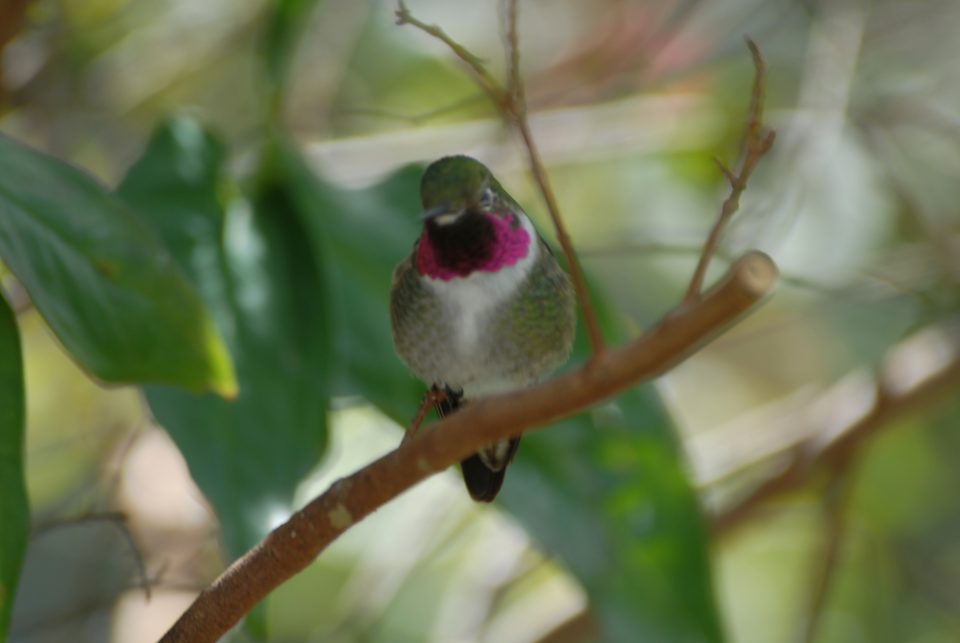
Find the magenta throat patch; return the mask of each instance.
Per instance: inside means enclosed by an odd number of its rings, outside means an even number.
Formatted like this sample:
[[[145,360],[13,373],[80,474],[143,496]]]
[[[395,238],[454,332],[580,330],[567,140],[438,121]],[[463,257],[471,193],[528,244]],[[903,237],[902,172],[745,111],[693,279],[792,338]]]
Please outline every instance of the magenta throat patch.
[[[438,254],[430,241],[428,231],[424,231],[419,240],[416,258],[416,267],[419,275],[448,281],[456,277],[465,277],[474,272],[494,272],[506,266],[511,266],[527,256],[531,241],[529,233],[522,226],[510,221],[509,217],[503,217],[493,214],[485,214],[493,229],[495,239],[490,248],[490,252],[486,256],[475,261],[459,261],[455,267],[443,265],[439,260]]]

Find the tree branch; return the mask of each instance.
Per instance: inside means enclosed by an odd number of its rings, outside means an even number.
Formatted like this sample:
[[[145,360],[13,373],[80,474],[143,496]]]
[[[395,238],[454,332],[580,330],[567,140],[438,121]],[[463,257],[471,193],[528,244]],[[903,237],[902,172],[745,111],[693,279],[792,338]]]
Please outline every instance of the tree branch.
[[[558,241],[566,258],[594,356],[605,351],[605,344],[595,312],[589,297],[583,272],[561,215],[558,204],[532,135],[527,117],[524,86],[519,68],[519,45],[517,31],[517,0],[505,0],[505,39],[508,51],[507,87],[501,86],[486,69],[480,58],[451,38],[437,26],[425,24],[412,15],[403,0],[398,0],[396,19],[399,25],[409,24],[446,44],[472,71],[478,83],[491,99],[504,119],[519,132],[527,153],[532,174],[541,194],[555,229]]]
[[[639,382],[657,376],[676,365],[754,305],[772,289],[777,279],[777,269],[767,255],[753,251],[735,262],[723,280],[699,300],[668,313],[655,327],[623,348],[602,352],[580,369],[525,390],[479,400],[420,432],[416,437],[348,477],[339,480],[230,566],[210,587],[203,591],[163,638],[162,642],[215,642],[273,589],[311,563],[320,552],[354,524],[425,478],[443,470],[487,444],[517,435],[576,413]]]
[[[730,192],[722,204],[720,213],[711,229],[699,259],[685,297],[687,303],[694,301],[700,296],[707,268],[719,242],[720,237],[726,225],[739,208],[739,200],[756,165],[772,146],[775,139],[775,131],[766,129],[763,123],[763,109],[765,94],[765,79],[766,65],[756,44],[751,39],[746,40],[756,69],[746,127],[742,143],[740,170],[736,174],[718,159],[714,160],[730,186]]]
[[[906,415],[956,391],[960,380],[960,321],[927,328],[889,350],[880,376],[872,384],[872,400],[865,410],[853,421],[841,427],[828,427],[793,447],[789,464],[777,474],[767,479],[747,495],[712,519],[712,532],[721,536],[733,530],[755,514],[757,510],[772,498],[802,486],[820,466],[843,467],[860,447],[880,430]]]

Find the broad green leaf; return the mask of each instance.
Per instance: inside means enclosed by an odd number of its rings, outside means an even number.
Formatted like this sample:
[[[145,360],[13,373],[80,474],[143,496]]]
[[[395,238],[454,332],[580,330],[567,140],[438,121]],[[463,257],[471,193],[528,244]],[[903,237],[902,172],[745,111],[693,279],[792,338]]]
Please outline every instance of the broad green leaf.
[[[5,640],[16,588],[26,547],[29,527],[29,513],[23,466],[24,451],[25,407],[22,360],[19,336],[15,316],[4,298],[0,293],[0,526],[0,609],[0,641]]]
[[[413,417],[425,388],[409,372],[396,356],[392,341],[388,310],[389,294],[394,266],[411,250],[417,234],[419,203],[419,169],[414,167],[403,169],[379,183],[361,190],[346,190],[333,186],[312,173],[292,147],[287,146],[277,156],[278,171],[284,173],[291,188],[291,195],[302,209],[312,215],[305,220],[312,241],[324,253],[332,300],[338,303],[332,310],[332,328],[337,365],[334,394],[360,396],[374,404],[399,423],[405,424]]]
[[[708,536],[695,492],[688,479],[671,421],[654,388],[648,384],[626,390],[613,401],[524,438],[501,497],[504,505],[551,556],[556,556],[584,584],[599,622],[603,641],[633,643],[668,641],[715,642],[724,640],[713,595]],[[592,295],[606,340],[616,343],[627,341],[608,302],[595,290]],[[571,365],[584,363],[590,357],[581,319]]]
[[[712,593],[706,534],[695,495],[687,479],[669,419],[653,388],[646,387],[624,393],[614,403],[525,438],[502,493],[503,504],[548,551],[564,562],[586,587],[603,629],[604,641],[718,641],[722,639]],[[304,208],[316,208],[310,229],[333,263],[328,269],[337,291],[335,334],[342,374],[338,392],[362,395],[403,425],[413,416],[424,386],[412,379],[393,352],[388,315],[388,299],[392,268],[410,251],[417,234],[419,170],[411,167],[368,189],[349,192],[333,188],[311,173],[292,150],[287,150],[284,164]],[[587,352],[582,336],[572,363],[585,361]],[[605,313],[607,338],[616,339],[616,324]]]
[[[296,47],[297,41],[302,32],[310,12],[316,4],[318,0],[274,0],[269,4],[268,11],[267,29],[264,45],[264,55],[269,79],[278,97],[280,96],[286,83],[287,72]]]
[[[73,357],[94,376],[107,382],[161,382],[196,390],[211,390],[227,396],[235,393],[236,385],[228,353],[198,297],[156,237],[130,209],[85,174],[67,164],[0,136],[0,256],[16,275],[51,328]]]
[[[525,439],[512,466],[502,497],[504,505],[542,546],[547,554],[562,560],[586,588],[606,642],[722,641],[712,590],[706,533],[699,515],[696,498],[684,474],[676,449],[665,432],[668,423],[651,388],[629,390],[612,403]]]
[[[192,476],[217,510],[228,555],[235,558],[257,542],[288,512],[295,487],[320,457],[326,445],[327,377],[330,365],[326,316],[328,300],[315,256],[302,229],[301,214],[295,209],[282,182],[270,176],[259,186],[253,204],[233,199],[229,208],[221,205],[219,194],[225,187],[222,145],[194,122],[181,119],[166,124],[154,134],[142,158],[136,163],[120,187],[121,196],[141,209],[180,265],[194,281],[225,336],[236,365],[241,394],[231,402],[208,395],[194,395],[170,387],[152,386],[144,388],[153,414],[172,436],[189,464]]]

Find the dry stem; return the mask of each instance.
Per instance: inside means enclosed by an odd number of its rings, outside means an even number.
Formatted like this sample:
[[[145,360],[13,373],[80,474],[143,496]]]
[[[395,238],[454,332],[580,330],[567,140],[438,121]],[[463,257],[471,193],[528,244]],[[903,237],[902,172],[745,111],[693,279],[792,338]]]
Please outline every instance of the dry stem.
[[[766,129],[763,124],[763,108],[765,93],[765,79],[766,65],[756,44],[752,40],[746,39],[755,67],[755,75],[741,153],[742,159],[739,171],[736,174],[718,159],[714,160],[730,186],[730,192],[722,205],[720,213],[711,229],[702,251],[685,297],[685,302],[689,303],[700,297],[707,268],[719,242],[720,237],[725,227],[739,207],[740,196],[746,188],[748,180],[758,162],[772,146],[775,138],[775,131]]]

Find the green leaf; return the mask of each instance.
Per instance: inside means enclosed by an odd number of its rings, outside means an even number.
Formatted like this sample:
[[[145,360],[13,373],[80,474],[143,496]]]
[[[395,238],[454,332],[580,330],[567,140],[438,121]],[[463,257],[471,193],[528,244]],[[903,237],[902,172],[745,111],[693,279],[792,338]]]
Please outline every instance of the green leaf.
[[[404,425],[414,416],[425,389],[396,357],[389,322],[388,305],[393,269],[410,250],[418,234],[419,188],[420,168],[412,166],[399,171],[378,184],[359,190],[343,190],[324,181],[310,170],[291,146],[285,146],[277,154],[277,171],[285,176],[298,207],[311,214],[305,221],[310,238],[326,259],[326,271],[335,307],[330,311],[337,365],[333,393],[343,396],[359,396],[371,402],[400,424]]]
[[[627,390],[612,402],[524,438],[501,495],[502,503],[543,547],[547,554],[558,558],[583,583],[600,624],[603,641],[631,643],[669,641],[723,641],[723,637],[713,596],[708,537],[695,492],[688,480],[670,418],[651,384]],[[605,337],[612,342],[625,341],[601,296],[594,294]],[[581,325],[571,364],[584,363],[589,355]]]
[[[0,293],[0,491],[0,571],[0,641],[6,639],[14,596],[26,547],[29,528],[29,513],[23,466],[24,452],[25,408],[22,360],[19,336],[15,316],[4,298]]]
[[[35,305],[71,355],[94,376],[107,382],[161,382],[197,390],[211,390],[231,396],[237,387],[227,351],[198,297],[153,234],[134,213],[92,179],[71,166],[0,136],[0,255],[30,294]]]
[[[561,560],[586,588],[605,641],[722,641],[712,593],[707,540],[694,494],[683,472],[676,449],[664,434],[667,424],[652,389],[642,388],[623,393],[614,403],[527,437],[518,452],[502,496],[503,504],[527,529],[548,554]]]
[[[297,41],[303,29],[307,17],[316,4],[318,0],[274,0],[270,5],[264,47],[265,62],[270,82],[278,99],[285,87],[288,69],[296,47]]]
[[[154,134],[145,152],[123,182],[119,193],[148,215],[148,220],[167,244],[178,263],[194,281],[221,328],[233,355],[240,385],[240,395],[233,401],[191,394],[169,387],[151,386],[144,389],[152,411],[180,447],[195,480],[217,510],[228,555],[235,558],[258,541],[288,512],[295,487],[323,453],[327,437],[326,418],[330,362],[327,320],[328,299],[317,259],[302,229],[302,216],[293,203],[283,182],[270,176],[259,186],[252,204],[234,198],[229,207],[222,207],[218,195],[227,185],[223,175],[223,149],[220,143],[192,121],[180,119],[166,124]]]

